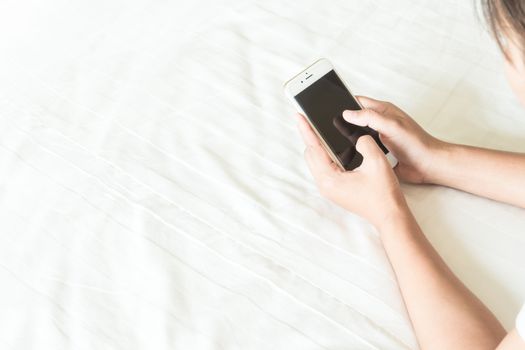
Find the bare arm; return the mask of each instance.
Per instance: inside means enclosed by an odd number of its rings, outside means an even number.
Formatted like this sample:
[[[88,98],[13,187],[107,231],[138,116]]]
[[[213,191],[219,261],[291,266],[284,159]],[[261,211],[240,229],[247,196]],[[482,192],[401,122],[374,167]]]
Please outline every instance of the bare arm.
[[[454,144],[445,144],[437,151],[432,170],[427,172],[426,177],[423,181],[455,188],[481,196],[525,208],[525,154],[499,151]]]
[[[417,337],[422,349],[458,349],[515,350],[525,348],[525,344],[514,331],[505,337],[506,332],[495,317],[463,284],[448,267],[426,238],[412,215],[400,190],[398,181],[384,156],[371,137],[362,137],[358,140],[357,149],[364,157],[363,164],[353,172],[343,172],[332,162],[306,121],[298,116],[300,131],[307,146],[305,156],[310,169],[322,195],[344,208],[364,217],[378,228],[385,249],[395,273]],[[401,171],[408,177],[410,169],[401,167]],[[420,176],[417,172],[412,176]]]
[[[383,223],[379,228],[384,247],[394,270],[421,349],[446,349],[450,350],[459,349],[495,349],[506,333],[500,323],[475,295],[471,293],[447,266],[425,237],[406,205],[402,204],[394,210],[391,219]]]

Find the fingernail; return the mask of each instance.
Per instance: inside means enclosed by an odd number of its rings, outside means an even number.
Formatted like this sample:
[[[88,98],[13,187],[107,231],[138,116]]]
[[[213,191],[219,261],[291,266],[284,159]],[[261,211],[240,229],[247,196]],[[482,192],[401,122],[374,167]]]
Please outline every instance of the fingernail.
[[[343,113],[343,118],[348,121],[350,121],[354,119],[355,117],[355,111],[349,110],[345,110]]]

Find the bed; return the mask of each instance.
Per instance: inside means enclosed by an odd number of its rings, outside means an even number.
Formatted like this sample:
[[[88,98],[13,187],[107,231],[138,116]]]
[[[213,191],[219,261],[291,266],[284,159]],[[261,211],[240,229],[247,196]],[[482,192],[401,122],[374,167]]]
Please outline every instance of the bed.
[[[282,83],[318,57],[329,57],[356,93],[391,101],[402,107],[431,133],[450,141],[525,152],[525,116],[505,82],[499,53],[470,2],[417,0],[245,1],[36,1],[4,1],[0,5],[0,315],[0,348],[9,349],[418,349],[417,343],[390,266],[375,229],[361,218],[341,210],[319,196],[302,158],[304,147],[295,129],[291,108],[283,96]],[[403,185],[403,190],[423,230],[450,266],[510,329],[525,295],[525,211],[443,187]]]

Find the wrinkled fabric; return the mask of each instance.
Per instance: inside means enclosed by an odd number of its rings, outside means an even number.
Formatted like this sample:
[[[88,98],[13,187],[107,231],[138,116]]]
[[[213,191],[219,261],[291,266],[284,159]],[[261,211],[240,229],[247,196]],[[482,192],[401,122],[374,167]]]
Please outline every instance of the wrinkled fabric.
[[[283,95],[282,83],[321,56],[330,59],[354,92],[396,102],[432,133],[446,140],[524,152],[525,118],[504,79],[499,52],[483,28],[470,2],[446,1],[261,1],[54,1],[0,2],[0,310],[0,345],[5,349],[417,349],[417,345],[395,278],[376,231],[365,221],[320,198],[302,158],[303,148],[292,117],[293,109]],[[507,325],[512,327],[525,287],[523,276],[525,211],[443,187],[402,185],[408,201],[426,234],[456,273]]]

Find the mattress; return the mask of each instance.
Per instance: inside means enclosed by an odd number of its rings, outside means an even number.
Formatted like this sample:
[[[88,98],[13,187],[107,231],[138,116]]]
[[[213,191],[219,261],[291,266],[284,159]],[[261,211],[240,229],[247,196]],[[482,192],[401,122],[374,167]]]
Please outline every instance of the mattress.
[[[8,349],[418,349],[417,343],[391,268],[375,229],[362,219],[331,204],[319,195],[303,161],[303,145],[293,124],[292,109],[283,96],[282,83],[319,57],[329,58],[356,93],[395,102],[434,135],[450,141],[525,152],[525,117],[504,79],[499,52],[484,29],[471,2],[416,0],[257,1],[138,1],[21,1],[8,0],[0,2],[0,310],[0,347]],[[453,270],[482,299],[510,330],[525,293],[524,210],[442,187],[403,185],[403,190],[423,230]]]

